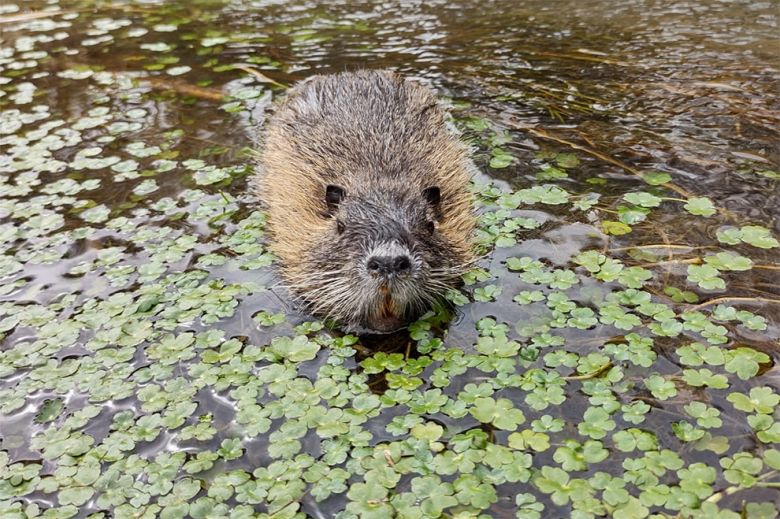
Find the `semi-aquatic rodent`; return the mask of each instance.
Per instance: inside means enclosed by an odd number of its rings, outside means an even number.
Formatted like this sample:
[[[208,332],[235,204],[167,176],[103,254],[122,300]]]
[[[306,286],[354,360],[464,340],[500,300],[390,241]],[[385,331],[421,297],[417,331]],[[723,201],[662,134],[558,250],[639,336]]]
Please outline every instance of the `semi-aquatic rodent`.
[[[271,249],[280,261],[281,274],[290,290],[317,316],[333,318],[350,329],[395,330],[417,317],[456,283],[473,258],[471,240],[475,222],[472,197],[467,188],[474,169],[467,149],[447,120],[447,113],[430,89],[388,71],[360,71],[312,77],[292,88],[271,117],[264,133],[261,169],[255,180],[258,194],[266,205]]]

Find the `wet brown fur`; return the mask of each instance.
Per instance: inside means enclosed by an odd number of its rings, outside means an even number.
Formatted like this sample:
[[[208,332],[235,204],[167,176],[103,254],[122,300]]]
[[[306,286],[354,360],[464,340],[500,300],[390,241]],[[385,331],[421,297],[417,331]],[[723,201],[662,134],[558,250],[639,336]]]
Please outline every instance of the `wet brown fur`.
[[[311,258],[313,250],[326,243],[333,232],[333,220],[326,215],[325,190],[329,183],[345,187],[347,193],[388,190],[415,194],[430,186],[440,186],[441,200],[437,229],[446,243],[448,261],[453,265],[464,265],[472,259],[472,236],[474,229],[473,199],[467,188],[473,171],[468,149],[448,125],[446,112],[430,89],[388,71],[362,71],[327,76],[315,76],[294,87],[276,108],[266,127],[261,167],[253,186],[267,207],[271,251],[280,259],[282,276],[294,286],[298,280],[306,279],[307,271],[328,264],[328,258]],[[305,298],[305,287],[292,290]]]

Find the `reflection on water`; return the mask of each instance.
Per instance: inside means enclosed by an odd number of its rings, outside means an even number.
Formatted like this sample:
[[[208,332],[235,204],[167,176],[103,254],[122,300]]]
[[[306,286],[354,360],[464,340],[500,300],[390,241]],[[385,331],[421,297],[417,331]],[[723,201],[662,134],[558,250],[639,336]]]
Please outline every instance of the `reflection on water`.
[[[45,184],[63,178],[103,181],[80,195],[95,207],[94,234],[81,237],[80,205],[50,211],[63,215],[61,243],[27,240],[8,249],[25,268],[6,279],[2,301],[41,306],[63,304],[64,313],[41,314],[38,329],[54,318],[69,319],[87,301],[118,297],[114,316],[131,303],[120,298],[122,290],[141,290],[156,279],[151,273],[160,258],[170,274],[205,268],[210,279],[223,281],[200,294],[207,302],[195,301],[163,316],[174,324],[187,321],[186,331],[202,332],[216,327],[245,344],[264,345],[308,319],[292,307],[261,252],[261,223],[250,220],[255,203],[245,190],[266,109],[284,87],[313,74],[386,66],[427,83],[447,97],[474,144],[482,182],[517,189],[538,184],[539,151],[575,151],[583,164],[556,183],[573,193],[599,192],[615,209],[625,192],[644,188],[638,172],[668,172],[680,197],[705,196],[726,212],[727,220],[692,219],[681,210],[654,211],[652,223],[636,226],[631,235],[606,242],[585,214],[577,220],[551,206],[517,214],[541,222],[540,228],[524,231],[518,246],[497,249],[482,266],[500,271],[508,258],[526,255],[563,269],[579,251],[609,247],[618,257],[631,244],[650,243],[708,248],[719,226],[752,223],[777,228],[780,155],[780,8],[775,1],[662,1],[328,2],[203,0],[188,2],[19,2],[0,6],[1,149],[28,145],[14,139],[36,128],[35,113],[57,123],[46,129],[59,144],[0,157],[4,175],[16,175],[2,196],[27,204],[39,193],[17,178],[27,169],[39,169]],[[130,344],[108,363],[106,350],[83,347],[91,339],[89,326],[72,329],[55,330],[69,346],[50,354],[60,362],[103,353],[103,367],[118,365],[116,379],[102,387],[108,411],[83,429],[99,443],[108,435],[112,416],[120,410],[138,410],[137,389],[119,390],[122,380],[163,381],[165,370]],[[448,326],[448,345],[462,345],[471,354],[478,335],[474,323],[486,316],[508,324],[526,339],[550,312],[512,304],[512,296],[529,287],[515,275],[500,278],[503,294],[496,303],[465,305]],[[93,380],[86,376],[78,390],[47,386],[1,419],[0,436],[12,462],[41,458],[28,439],[46,428],[34,420],[43,400],[62,396],[71,412],[84,405]],[[219,432],[207,447],[215,450],[237,430],[232,395],[210,382],[192,391],[204,424]],[[729,285],[729,296],[776,298],[777,270],[756,268]],[[478,118],[490,121],[496,134],[509,131],[505,149],[514,157],[508,167],[489,168],[490,147],[473,127]],[[11,327],[1,347],[18,367],[41,352],[18,346],[35,340],[37,326]],[[557,333],[585,353],[617,335],[602,325],[592,330],[565,328]],[[779,306],[767,305],[759,312],[770,320],[768,331],[743,333],[739,342],[773,354]],[[244,442],[245,456],[229,465],[250,471],[275,460],[265,451],[266,435]],[[134,452],[151,456],[168,448],[196,451],[204,444],[165,433]],[[362,340],[362,349],[406,353],[420,359],[407,335]],[[756,449],[753,431],[743,422],[728,419],[723,434],[732,436],[731,452]],[[594,306],[618,285],[589,280],[571,297],[583,306]],[[321,503],[306,494],[302,510],[315,517],[329,517],[347,502],[339,492]],[[401,412],[397,406],[362,425],[373,434],[370,444],[396,440],[385,428]],[[555,411],[572,435],[588,396],[580,394]],[[660,341],[654,371],[673,373],[679,369],[672,341]],[[515,494],[527,487],[506,485],[490,514],[512,517]],[[179,304],[186,285],[201,281],[183,276],[174,290],[154,295],[154,304]],[[478,427],[477,420],[436,415],[451,435]],[[16,225],[36,214],[10,202],[0,206],[0,216]],[[260,328],[253,319],[259,310],[287,314],[289,323]],[[0,371],[0,390],[23,385],[27,370]],[[451,396],[486,376],[469,371],[444,392]],[[721,502],[737,508],[741,499],[778,499],[767,490],[756,490]],[[685,270],[661,269],[659,286],[684,283]],[[662,402],[643,428],[667,430]],[[726,414],[725,397],[696,390],[684,398],[709,399]],[[112,270],[110,277],[73,269],[92,261]],[[750,257],[756,264],[777,261],[773,250],[754,249]],[[300,374],[315,381],[326,359],[322,354]],[[321,443],[310,435],[302,439],[304,452],[318,458]],[[380,394],[389,386],[381,373],[367,379],[373,393]],[[128,217],[108,229],[99,215],[102,206],[111,217]],[[90,164],[96,147],[117,160]],[[535,455],[534,466],[553,464],[551,451]],[[717,467],[718,457],[707,450],[697,460]],[[777,386],[777,369],[771,368],[761,383]],[[681,444],[667,431],[660,444],[674,448]],[[114,247],[129,255],[117,264],[110,257]],[[203,476],[212,477],[227,467],[221,460]],[[636,368],[626,375],[640,381],[646,370]],[[265,291],[240,288],[250,282],[271,288]],[[256,399],[264,405],[273,399],[260,389]],[[49,374],[54,378],[71,376],[65,369]],[[242,379],[239,366],[225,378]],[[750,386],[738,380],[733,389],[747,391]],[[56,132],[77,122],[79,131]],[[343,365],[356,371],[355,361],[347,357]],[[42,237],[52,234],[36,219]],[[434,368],[424,371],[427,389]],[[83,515],[98,509],[91,500]],[[49,498],[38,491],[29,500]],[[147,226],[141,239],[133,230]]]

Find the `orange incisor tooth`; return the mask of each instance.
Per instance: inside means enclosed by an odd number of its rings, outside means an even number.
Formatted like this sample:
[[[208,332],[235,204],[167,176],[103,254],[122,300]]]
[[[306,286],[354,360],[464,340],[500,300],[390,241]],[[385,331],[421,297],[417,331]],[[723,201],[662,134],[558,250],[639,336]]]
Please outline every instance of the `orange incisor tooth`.
[[[381,315],[384,317],[395,317],[395,310],[394,305],[389,293],[387,293],[383,301],[381,308]]]

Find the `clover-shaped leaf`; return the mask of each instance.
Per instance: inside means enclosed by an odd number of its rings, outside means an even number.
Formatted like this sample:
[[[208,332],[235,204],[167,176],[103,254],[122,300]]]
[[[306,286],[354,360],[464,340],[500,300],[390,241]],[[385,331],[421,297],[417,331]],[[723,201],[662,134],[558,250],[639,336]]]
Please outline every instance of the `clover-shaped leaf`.
[[[661,204],[662,199],[656,196],[646,192],[637,192],[633,193],[629,193],[623,196],[623,199],[632,204],[642,207],[650,208],[657,207]]]
[[[724,280],[718,276],[719,272],[716,268],[710,265],[689,265],[687,269],[688,271],[688,280],[692,282],[697,283],[699,287],[709,290],[725,289],[726,285]]]
[[[514,430],[517,426],[525,421],[525,417],[522,411],[515,408],[510,400],[505,398],[500,398],[496,400],[490,397],[476,398],[469,412],[480,422],[491,424],[500,429],[509,430]]]
[[[715,214],[716,210],[714,204],[709,198],[703,197],[693,197],[688,200],[684,207],[686,211],[693,215],[706,216],[711,216]]]
[[[317,353],[320,349],[320,345],[311,341],[304,335],[299,335],[294,338],[284,337],[278,337],[274,338],[269,349],[277,355],[293,362],[299,362],[308,361],[314,359]]]

